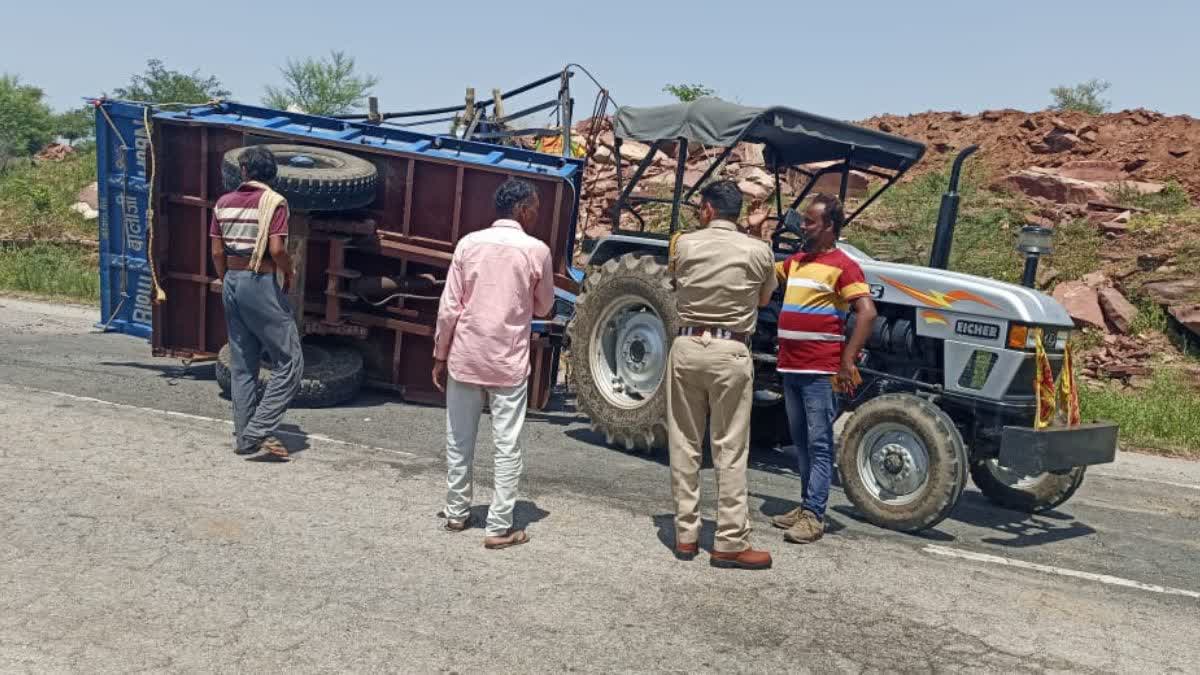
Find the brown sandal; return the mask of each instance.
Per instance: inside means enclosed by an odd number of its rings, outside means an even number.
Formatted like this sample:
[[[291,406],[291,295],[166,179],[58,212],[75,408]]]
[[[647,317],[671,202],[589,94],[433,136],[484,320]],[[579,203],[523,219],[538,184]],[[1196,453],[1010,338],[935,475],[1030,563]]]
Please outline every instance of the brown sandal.
[[[461,519],[446,518],[441,528],[450,532],[461,532],[471,527],[473,523],[471,516],[466,517]]]
[[[276,438],[272,436],[267,436],[259,445],[259,449],[267,452],[271,455],[278,458],[287,458],[289,455],[287,448]]]
[[[484,544],[484,548],[495,550],[502,549],[527,543],[531,537],[523,530],[511,530],[508,534],[501,536],[489,536],[485,537]]]

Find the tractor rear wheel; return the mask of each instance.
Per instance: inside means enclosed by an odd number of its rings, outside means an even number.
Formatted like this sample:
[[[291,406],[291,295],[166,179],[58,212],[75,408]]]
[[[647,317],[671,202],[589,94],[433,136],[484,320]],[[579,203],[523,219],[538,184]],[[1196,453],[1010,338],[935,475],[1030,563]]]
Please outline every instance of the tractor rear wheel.
[[[933,527],[950,514],[964,487],[967,473],[967,454],[960,432],[946,413],[925,399],[909,394],[886,394],[864,403],[849,418],[842,434],[837,453],[837,462],[843,488],[849,499],[868,521],[885,528],[903,531],[917,531]]]
[[[593,430],[603,435],[608,443],[630,450],[652,450],[667,445],[667,389],[665,382],[670,346],[679,324],[675,301],[664,261],[653,256],[632,254],[610,260],[587,274],[569,327],[571,376],[579,410],[590,418]]]
[[[1035,476],[1022,476],[1000,465],[995,458],[973,462],[970,471],[973,482],[988,499],[999,506],[1029,513],[1037,513],[1051,510],[1066,502],[1076,492],[1083,482],[1086,467],[1080,466],[1062,474],[1046,472]]]

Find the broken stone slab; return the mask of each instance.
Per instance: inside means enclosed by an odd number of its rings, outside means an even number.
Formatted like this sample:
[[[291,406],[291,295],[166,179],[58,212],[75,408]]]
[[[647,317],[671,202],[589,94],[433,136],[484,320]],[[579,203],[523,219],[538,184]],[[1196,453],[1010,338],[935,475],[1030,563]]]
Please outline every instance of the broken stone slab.
[[[737,186],[742,193],[754,201],[759,201],[764,200],[773,193],[773,188],[767,187],[751,181],[747,180],[738,183]]]
[[[1194,304],[1179,305],[1171,307],[1168,310],[1172,317],[1191,332],[1200,337],[1200,303],[1192,303]]]
[[[1116,330],[1122,334],[1128,334],[1138,312],[1137,308],[1133,305],[1116,289],[1112,287],[1103,287],[1098,290],[1098,299],[1104,315]]]
[[[1083,141],[1076,135],[1072,133],[1055,130],[1043,138],[1043,143],[1053,152],[1065,152],[1073,149],[1080,145]]]
[[[869,188],[869,176],[852,170],[849,175],[846,194],[847,198],[861,198],[865,197]],[[835,195],[839,193],[841,181],[841,172],[823,174],[817,181],[810,194],[823,193]],[[807,183],[808,177],[797,171],[790,169],[786,176],[788,185],[797,193],[801,191]],[[801,168],[812,173],[837,163],[838,162],[818,162],[804,165]]]
[[[1057,285],[1052,292],[1053,298],[1061,304],[1076,323],[1082,327],[1091,327],[1107,332],[1103,311],[1100,306],[1096,290],[1081,281],[1069,281]]]
[[[1123,166],[1120,162],[1101,160],[1076,160],[1067,162],[1056,168],[1058,174],[1066,177],[1080,180],[1102,182],[1110,182],[1123,180],[1126,176]]]
[[[1071,178],[1061,175],[1054,170],[1035,167],[1014,172],[1000,181],[999,185],[1016,191],[1031,197],[1041,197],[1062,204],[1074,204],[1085,205],[1091,201],[1101,202],[1107,200],[1108,194],[1104,184]]]
[[[1200,302],[1200,278],[1181,279],[1146,283],[1141,287],[1141,291],[1156,302],[1165,305],[1179,305]]]
[[[93,182],[79,191],[76,197],[76,202],[80,202],[85,204],[93,210],[98,210],[99,205],[98,190],[98,182]]]
[[[1081,279],[1081,281],[1093,289],[1097,289],[1111,285],[1111,282],[1104,272],[1096,271],[1085,274]]]

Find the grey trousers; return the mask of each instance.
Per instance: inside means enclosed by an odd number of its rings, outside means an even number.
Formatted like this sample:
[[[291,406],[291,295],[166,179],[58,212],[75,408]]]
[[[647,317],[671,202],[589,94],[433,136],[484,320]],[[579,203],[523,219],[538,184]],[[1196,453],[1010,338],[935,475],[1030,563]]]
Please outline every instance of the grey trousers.
[[[251,450],[267,437],[275,433],[289,404],[300,389],[303,370],[303,357],[298,331],[286,298],[278,285],[274,274],[260,274],[247,270],[230,270],[224,276],[222,296],[231,355],[231,383],[236,447],[240,450]],[[257,383],[261,356],[265,351],[272,365],[271,377],[259,399]]]
[[[463,519],[469,515],[473,493],[473,464],[478,428],[485,396],[489,403],[492,420],[494,448],[494,491],[485,529],[487,536],[503,536],[513,527],[513,514],[518,492],[518,486],[524,467],[520,438],[525,419],[527,404],[527,381],[515,387],[482,387],[457,381],[448,376],[447,397],[447,499],[444,513],[448,518]]]

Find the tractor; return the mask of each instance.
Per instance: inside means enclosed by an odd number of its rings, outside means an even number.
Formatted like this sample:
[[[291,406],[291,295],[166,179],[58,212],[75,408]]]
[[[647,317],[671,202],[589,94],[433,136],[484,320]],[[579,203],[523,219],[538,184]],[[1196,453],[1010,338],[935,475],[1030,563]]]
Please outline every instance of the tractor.
[[[1080,488],[1087,466],[1114,461],[1118,428],[1101,420],[1043,427],[1037,424],[1036,355],[1039,339],[1055,377],[1059,373],[1075,323],[1060,303],[1032,287],[1038,254],[1047,250],[1051,233],[1031,227],[1023,230],[1021,244],[1028,257],[1022,286],[947,270],[959,201],[958,184],[962,163],[975,148],[967,148],[955,159],[948,189],[943,198],[928,267],[877,261],[843,240],[836,245],[862,267],[879,312],[859,365],[864,381],[852,395],[839,397],[840,411],[849,414],[838,440],[835,459],[842,488],[861,516],[880,527],[903,531],[930,529],[950,514],[970,477],[985,497],[1002,506],[1032,512],[1054,509]],[[851,176],[870,176],[873,189],[845,214],[848,226],[924,156],[925,146],[912,140],[785,107],[757,108],[704,98],[676,105],[619,108],[614,117],[617,196],[612,215],[613,233],[588,241],[586,274],[568,326],[570,373],[578,407],[608,443],[629,449],[652,450],[666,446],[666,392],[664,377],[670,346],[680,326],[667,269],[669,238],[680,226],[681,208],[698,208],[697,194],[741,143],[760,144],[775,185],[770,243],[779,261],[800,249],[797,209],[818,184],[835,187],[844,203]],[[751,348],[755,365],[753,443],[761,447],[789,443],[781,383],[775,367],[781,288],[768,307],[761,309]],[[677,163],[671,195],[635,191],[658,151],[670,148]],[[685,169],[689,147],[719,150],[702,177],[689,177]],[[651,149],[626,178],[620,145],[628,140],[649,144]],[[671,214],[666,232],[649,227],[641,212],[654,203]],[[790,205],[783,204],[780,173],[803,181]]]

